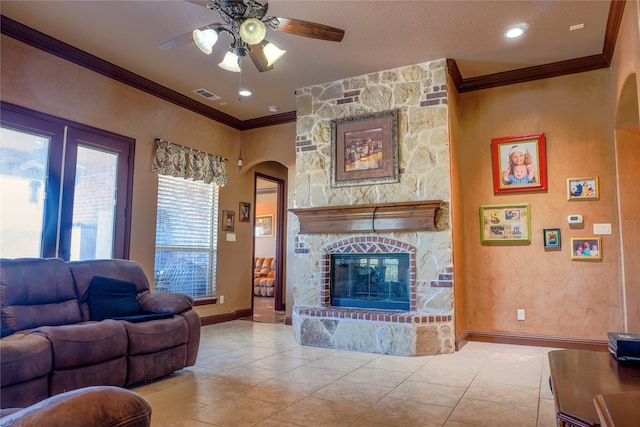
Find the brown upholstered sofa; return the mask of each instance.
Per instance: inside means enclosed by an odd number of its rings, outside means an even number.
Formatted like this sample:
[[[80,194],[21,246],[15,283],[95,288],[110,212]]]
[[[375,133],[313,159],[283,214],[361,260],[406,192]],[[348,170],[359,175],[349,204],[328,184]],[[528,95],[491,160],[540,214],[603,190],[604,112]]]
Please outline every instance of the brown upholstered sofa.
[[[25,407],[53,395],[88,386],[125,386],[167,375],[195,363],[200,339],[200,318],[193,308],[193,300],[187,295],[149,291],[149,283],[141,267],[133,261],[121,260],[102,260],[66,262],[60,259],[24,258],[20,259],[0,259],[0,302],[3,337],[0,341],[0,408]],[[112,306],[95,297],[97,279],[108,282],[116,289],[132,288],[133,300],[137,302],[140,312],[96,320],[96,313],[110,310]]]
[[[274,297],[274,290],[276,267],[276,259],[271,257],[256,257],[254,264],[254,295],[257,296]]]
[[[9,408],[0,410],[0,427],[31,427],[35,426],[58,427],[149,427],[151,423],[151,417],[152,409],[148,402],[135,392],[122,388],[110,386],[93,386],[74,390],[56,395],[24,408]]]

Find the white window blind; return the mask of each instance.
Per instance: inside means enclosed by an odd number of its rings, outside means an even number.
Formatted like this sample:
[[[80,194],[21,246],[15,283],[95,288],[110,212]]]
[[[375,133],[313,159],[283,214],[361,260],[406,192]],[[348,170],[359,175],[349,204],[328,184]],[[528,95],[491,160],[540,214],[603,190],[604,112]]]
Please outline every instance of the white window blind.
[[[188,294],[195,299],[210,298],[215,296],[216,259],[217,239],[218,185],[161,175],[157,175],[159,179],[158,190],[154,279],[155,290]]]

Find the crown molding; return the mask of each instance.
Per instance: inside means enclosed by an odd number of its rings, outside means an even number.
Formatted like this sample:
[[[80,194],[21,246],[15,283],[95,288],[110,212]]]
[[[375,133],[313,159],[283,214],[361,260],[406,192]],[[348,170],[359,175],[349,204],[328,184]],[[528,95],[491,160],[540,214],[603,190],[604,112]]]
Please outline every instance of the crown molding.
[[[204,105],[197,101],[143,77],[33,29],[0,14],[0,33],[118,81],[226,125],[241,131],[275,125],[296,122],[296,112],[292,111],[269,116],[260,117],[243,121],[213,108]],[[602,54],[585,57],[465,79],[461,74],[455,59],[447,59],[448,72],[454,85],[459,93],[467,92],[554,77],[609,67],[612,59],[626,0],[612,0],[610,7]]]
[[[612,59],[626,0],[611,0],[602,54],[595,55],[552,63],[470,78],[463,78],[454,59],[447,59],[448,71],[451,79],[459,93],[469,92],[484,89],[555,77],[609,67]]]

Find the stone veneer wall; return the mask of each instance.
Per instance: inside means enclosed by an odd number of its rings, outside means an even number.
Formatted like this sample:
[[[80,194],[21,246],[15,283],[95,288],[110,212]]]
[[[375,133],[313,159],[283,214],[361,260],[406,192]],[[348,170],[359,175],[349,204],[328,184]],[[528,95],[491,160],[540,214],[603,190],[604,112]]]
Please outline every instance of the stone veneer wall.
[[[447,210],[451,188],[450,179],[446,59],[428,62],[304,88],[297,91],[296,173],[294,207],[298,208],[426,200],[443,200]],[[295,234],[293,300],[293,325],[295,338],[303,344],[391,354],[416,355],[452,352],[454,347],[452,316],[453,304],[452,239],[446,214],[444,231],[352,234],[297,234],[300,225],[293,214],[291,232]],[[363,239],[370,242],[382,238],[392,239],[415,249],[415,304],[411,312],[401,314],[326,307],[324,273],[327,249],[332,243],[350,238]],[[383,111],[399,109],[398,131],[400,178],[398,183],[332,188],[330,175],[331,155],[331,119]]]

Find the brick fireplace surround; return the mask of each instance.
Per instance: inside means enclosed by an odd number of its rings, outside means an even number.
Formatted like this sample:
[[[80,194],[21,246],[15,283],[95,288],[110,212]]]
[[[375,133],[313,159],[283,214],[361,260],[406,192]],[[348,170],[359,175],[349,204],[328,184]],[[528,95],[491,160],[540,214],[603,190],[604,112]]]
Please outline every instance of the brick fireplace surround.
[[[386,354],[409,356],[448,353],[452,352],[454,347],[452,336],[452,314],[434,314],[416,311],[417,302],[416,283],[415,247],[389,238],[374,236],[351,237],[331,243],[324,248],[323,263],[321,270],[319,293],[320,307],[293,307],[293,327],[298,342],[304,345]],[[329,283],[330,271],[330,257],[332,253],[396,253],[403,252],[410,254],[410,311],[405,312],[336,307],[330,307]],[[450,289],[452,285],[452,268],[448,267],[438,274],[438,280],[430,281],[430,287],[435,288]]]

